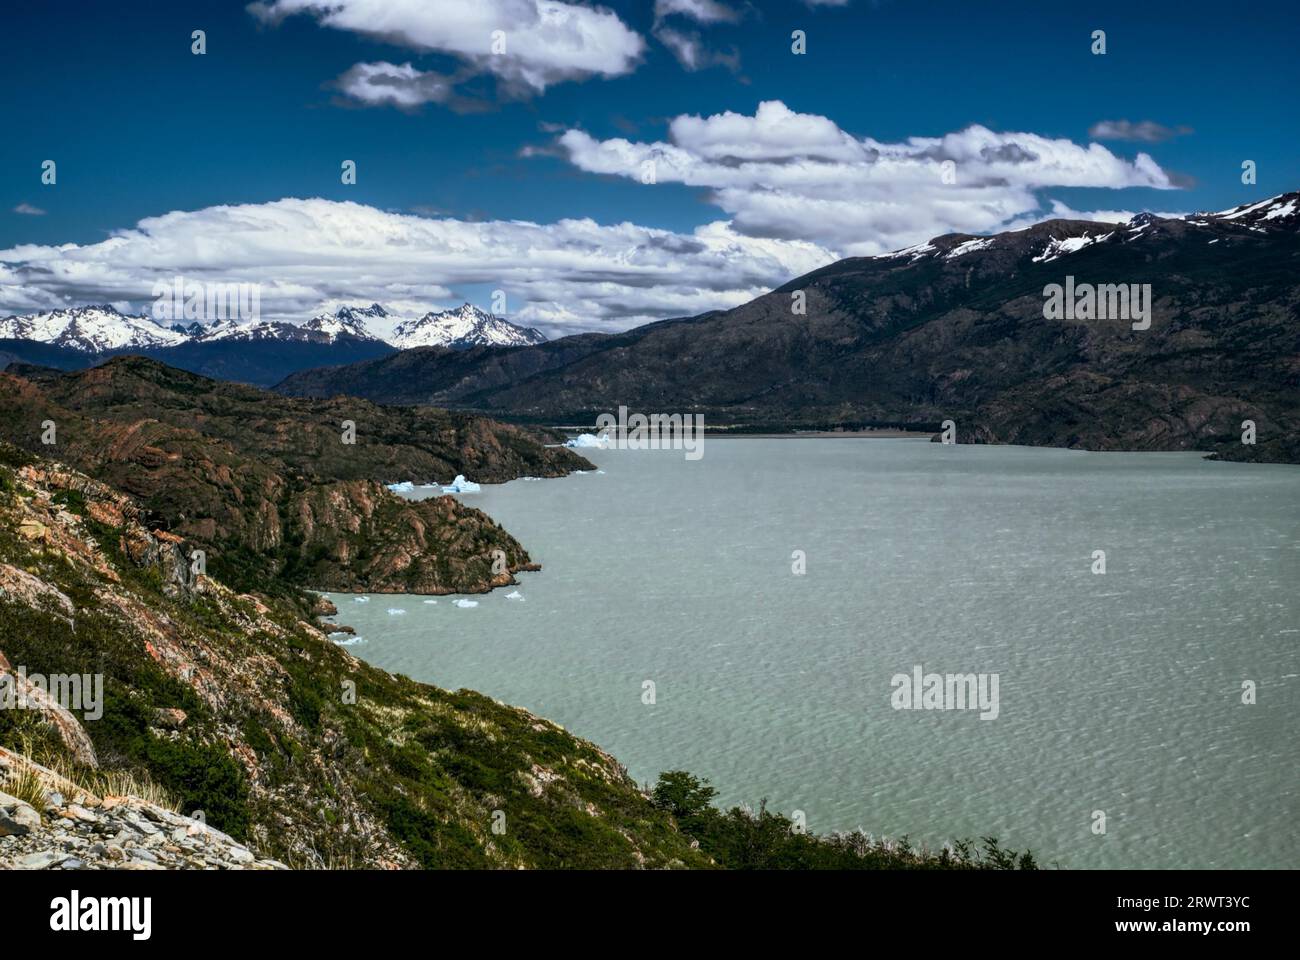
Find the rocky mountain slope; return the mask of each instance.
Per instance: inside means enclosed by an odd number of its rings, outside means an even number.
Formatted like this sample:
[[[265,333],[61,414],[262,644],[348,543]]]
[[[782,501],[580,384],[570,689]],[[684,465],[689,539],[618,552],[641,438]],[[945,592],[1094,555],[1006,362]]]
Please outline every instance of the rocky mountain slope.
[[[125,357],[88,370],[71,373],[20,367],[0,375],[1,436],[32,451],[55,455],[140,500],[160,527],[204,550],[209,571],[240,589],[264,589],[279,582],[318,589],[424,593],[479,592],[512,582],[514,572],[534,567],[525,549],[486,515],[447,496],[412,503],[396,497],[383,485],[403,480],[447,482],[459,473],[479,482],[502,482],[522,475],[557,476],[592,466],[572,451],[544,446],[542,437],[479,417],[423,408],[387,409],[354,399],[291,401],[253,388],[207,380],[142,358]],[[345,443],[346,421],[355,425],[355,443]],[[53,444],[42,443],[46,423],[54,425]],[[494,564],[500,550],[505,564]]]
[[[290,602],[233,590],[213,576],[193,574],[187,560],[191,542],[155,527],[150,512],[125,495],[77,471],[0,442],[0,676],[102,675],[101,716],[38,702],[26,709],[0,709],[0,861],[26,867],[108,866],[381,867],[655,867],[708,865],[663,811],[653,806],[611,757],[546,720],[469,691],[449,692],[370,668],[333,643]]]
[[[622,404],[647,412],[702,412],[710,422],[798,425],[909,423],[930,428],[953,418],[961,441],[1056,445],[1105,450],[1203,450],[1225,458],[1300,462],[1300,194],[1292,193],[1217,213],[1175,219],[1143,214],[1124,224],[1055,220],[991,237],[950,235],[886,256],[848,259],[820,269],[734,310],[653,324],[614,336],[588,334],[509,351],[486,347],[459,353],[426,348],[343,367],[299,372],[275,388],[288,396],[325,396],[343,392],[385,403],[435,403],[521,418],[583,423]],[[1045,290],[1070,278],[1081,284],[1150,284],[1152,307],[1149,329],[1135,330],[1131,319],[1048,319]],[[1256,422],[1257,444],[1241,444],[1243,420]]]

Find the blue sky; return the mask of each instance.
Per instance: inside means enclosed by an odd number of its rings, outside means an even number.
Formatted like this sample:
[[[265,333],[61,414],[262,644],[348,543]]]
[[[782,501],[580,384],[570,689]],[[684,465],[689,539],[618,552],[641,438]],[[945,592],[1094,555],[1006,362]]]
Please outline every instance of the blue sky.
[[[256,279],[280,285],[264,300],[290,317],[321,302],[486,300],[487,290],[505,288],[520,315],[554,331],[610,327],[737,302],[826,256],[878,252],[951,229],[981,232],[1048,216],[1054,202],[1073,211],[1212,210],[1298,188],[1296,4],[1150,3],[1044,4],[849,0],[845,5],[688,0],[591,5],[542,3],[570,17],[590,14],[597,50],[570,51],[563,28],[529,37],[539,0],[418,3],[342,0],[354,18],[334,27],[314,0],[280,0],[260,13],[241,3],[44,2],[9,7],[0,41],[7,78],[0,176],[0,312],[92,298],[132,304],[147,298],[148,252],[238,234],[212,214],[141,235],[120,254],[101,246],[110,235],[170,212],[315,198],[363,206],[358,257],[385,267],[315,284],[307,257]],[[812,158],[834,182],[836,160],[817,152],[839,136],[891,146],[959,133],[972,125],[1076,145],[1056,183],[1040,172],[997,190],[962,195],[971,210],[947,214],[948,201],[901,181],[845,188],[767,183],[761,170],[737,184],[724,167],[742,162],[710,148],[725,131],[702,127],[675,140],[668,123],[682,116],[753,118],[770,101],[777,154],[756,158],[772,172]],[[448,244],[460,253],[459,235],[429,237],[418,222],[369,214],[439,219],[452,232],[483,223],[590,221],[599,226],[629,223],[650,232],[583,238],[555,229],[523,237],[475,233],[479,260],[415,257],[396,270],[391,245]],[[365,86],[346,78],[366,64],[386,64],[422,78],[405,96],[453,78],[452,93],[403,110],[373,100],[394,85]],[[325,207],[269,211],[261,266],[336,211]],[[252,271],[251,260],[160,256],[157,270],[239,278]],[[609,164],[664,154],[655,143],[681,149],[652,186]],[[699,269],[724,278],[672,277],[673,264],[647,259],[650,249],[717,260]],[[495,61],[476,48],[485,16],[499,21],[507,48]],[[624,257],[633,270],[593,278],[590,262]],[[996,140],[975,147],[1041,153],[1041,142]],[[904,149],[909,167],[944,156],[945,147]],[[869,161],[844,157],[846,182],[880,159],[868,144]],[[958,164],[958,175],[997,181],[1004,171]],[[697,38],[695,70],[673,52],[689,35]],[[1101,173],[1085,150],[1095,142],[1116,160]],[[812,154],[786,155],[787,139],[807,133]],[[549,251],[528,273],[507,268],[541,249]],[[356,185],[339,182],[343,159],[358,163]],[[57,161],[57,184],[41,185],[41,162]],[[78,244],[78,269],[50,247]],[[206,30],[207,54],[190,53],[194,29]],[[807,34],[807,54],[791,54],[791,31]],[[1240,182],[1245,159],[1257,162],[1258,184]],[[1094,29],[1106,30],[1106,54],[1090,52]],[[564,260],[565,251],[589,242],[584,263]],[[707,224],[728,224],[719,236],[697,239]],[[316,251],[321,263],[337,262],[336,251]],[[1132,125],[1099,131],[1103,120]],[[672,287],[658,300],[645,290]]]

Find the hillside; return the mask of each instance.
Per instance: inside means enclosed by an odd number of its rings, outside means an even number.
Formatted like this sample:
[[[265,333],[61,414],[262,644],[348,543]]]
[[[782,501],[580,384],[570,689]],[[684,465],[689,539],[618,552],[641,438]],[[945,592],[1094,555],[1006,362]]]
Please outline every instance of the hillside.
[[[383,484],[407,479],[448,481],[460,472],[480,482],[501,482],[523,475],[556,476],[591,465],[567,449],[546,447],[537,435],[475,416],[418,408],[386,409],[354,400],[290,401],[257,389],[207,380],[145,359],[127,357],[84,371],[69,373],[22,367],[0,375],[1,436],[29,450],[58,457],[141,501],[157,525],[205,550],[209,572],[242,589],[276,589],[282,584],[319,589],[427,593],[478,592],[513,581],[512,572],[533,567],[526,550],[487,516],[447,496],[412,503],[392,495]],[[41,443],[45,422],[56,424],[55,444]],[[355,444],[343,443],[343,421],[355,423]],[[505,554],[506,570],[493,573],[496,550]]]
[[[991,237],[952,234],[891,255],[848,259],[815,271],[736,309],[650,325],[613,336],[585,335],[513,350],[414,351],[348,366],[297,373],[275,388],[288,396],[325,396],[346,392],[381,402],[438,404],[548,422],[585,422],[622,404],[645,412],[704,412],[707,422],[809,425],[868,423],[936,424],[953,418],[962,442],[1038,444],[1101,450],[1203,450],[1226,458],[1300,462],[1300,194],[1289,194],[1231,210],[1176,219],[1143,214],[1124,224],[1055,220]],[[1069,277],[1081,283],[1151,285],[1150,329],[1135,330],[1128,319],[1047,319],[1044,289]],[[1240,444],[1241,421],[1257,422],[1258,444]],[[798,292],[806,296],[806,314],[792,310]]]
[[[468,690],[454,693],[384,673],[356,660],[281,600],[235,592],[213,577],[193,576],[184,560],[185,545],[153,529],[133,500],[83,475],[0,443],[0,655],[27,674],[103,674],[103,716],[92,721],[64,710],[0,710],[0,747],[21,747],[92,787],[115,775],[169,796],[184,814],[203,810],[208,824],[264,856],[297,867],[652,867],[705,865],[664,812],[655,809],[609,755],[546,721]],[[494,811],[503,811],[505,833],[493,832]]]

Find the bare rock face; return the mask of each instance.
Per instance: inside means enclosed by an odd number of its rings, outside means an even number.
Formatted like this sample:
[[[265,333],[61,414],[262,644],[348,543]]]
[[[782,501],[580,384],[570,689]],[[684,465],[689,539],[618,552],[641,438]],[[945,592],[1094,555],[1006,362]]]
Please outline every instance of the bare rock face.
[[[33,575],[8,564],[0,563],[0,595],[7,595],[33,606],[48,606],[70,620],[75,612],[72,601],[60,591]],[[36,521],[23,521],[19,528],[19,531]]]

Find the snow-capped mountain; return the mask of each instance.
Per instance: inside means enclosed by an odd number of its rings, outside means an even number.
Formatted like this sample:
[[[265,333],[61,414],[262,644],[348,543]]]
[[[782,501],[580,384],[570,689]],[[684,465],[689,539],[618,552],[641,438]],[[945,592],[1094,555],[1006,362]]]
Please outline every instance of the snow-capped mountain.
[[[373,303],[368,307],[354,307],[348,306],[340,308],[334,316],[342,322],[353,324],[364,330],[367,320],[377,320],[386,318],[391,315],[378,303]]]
[[[389,315],[380,304],[373,304],[369,307],[342,307],[334,314],[321,314],[301,324],[278,321],[223,321],[208,327],[193,331],[193,342],[204,343],[229,340],[252,342],[268,340],[333,344],[344,338],[378,342],[384,340],[368,329],[364,320],[385,318]]]
[[[38,314],[10,316],[0,321],[0,339],[24,340],[45,343],[87,353],[134,348],[150,348],[177,345],[188,340],[185,334],[159,325],[147,317],[124,315],[110,305],[100,305],[55,310]]]
[[[1263,229],[1269,226],[1293,226],[1300,223],[1300,192],[1294,192],[1276,196],[1260,202],[1245,204],[1215,213],[1189,215],[1186,219],[1190,222],[1201,220],[1214,221],[1229,221],[1255,229]]]
[[[39,314],[12,316],[0,321],[0,338],[48,344],[88,354],[226,342],[239,343],[277,342],[331,345],[360,341],[397,347],[440,346],[462,349],[479,345],[519,346],[544,342],[546,338],[535,329],[521,327],[467,304],[452,310],[430,312],[420,318],[400,321],[388,336],[371,329],[370,322],[381,326],[396,319],[381,305],[373,302],[370,306],[342,306],[334,314],[322,313],[300,324],[275,320],[224,320],[210,324],[199,323],[161,325],[144,316],[128,316],[107,305],[64,309]]]
[[[388,312],[377,302],[368,307],[358,307],[346,306],[341,308],[334,314],[321,314],[304,323],[303,328],[318,332],[329,338],[329,342],[333,342],[341,336],[348,336],[364,339],[384,339],[369,329],[367,320],[383,320],[389,316]]]
[[[1027,256],[1032,263],[1049,263],[1099,244],[1126,244],[1141,240],[1147,242],[1158,237],[1171,244],[1189,230],[1209,243],[1273,231],[1293,231],[1300,226],[1300,192],[1292,192],[1217,212],[1202,212],[1179,217],[1167,217],[1147,212],[1137,214],[1125,222],[1109,223],[1056,219],[1044,221],[1025,228],[989,236],[950,234],[872,259],[884,262],[905,259],[910,263],[927,258],[954,260],[978,253],[993,256]]]
[[[424,346],[441,346],[460,349],[481,345],[518,346],[537,344],[545,341],[546,337],[535,329],[518,326],[465,302],[461,307],[449,310],[429,313],[419,319],[403,321],[396,326],[389,342],[401,349]]]

